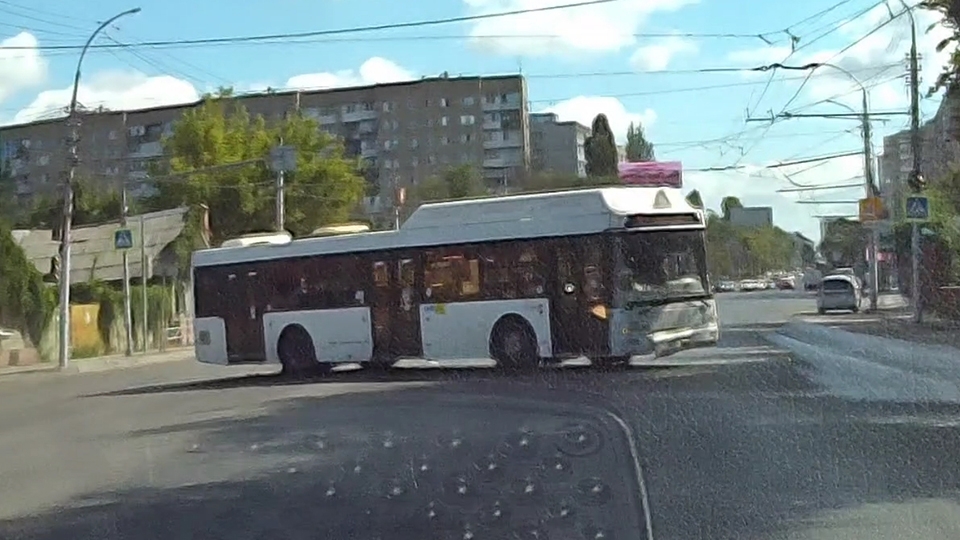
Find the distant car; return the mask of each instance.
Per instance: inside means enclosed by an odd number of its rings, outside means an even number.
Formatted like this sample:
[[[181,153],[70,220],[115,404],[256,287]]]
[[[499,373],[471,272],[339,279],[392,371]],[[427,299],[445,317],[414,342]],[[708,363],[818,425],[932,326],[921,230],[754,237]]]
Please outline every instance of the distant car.
[[[716,284],[715,288],[715,292],[719,293],[724,292],[732,292],[736,291],[737,287],[735,282],[728,280],[722,280]]]
[[[793,290],[796,286],[794,277],[783,277],[778,279],[776,285],[778,289],[783,290]]]

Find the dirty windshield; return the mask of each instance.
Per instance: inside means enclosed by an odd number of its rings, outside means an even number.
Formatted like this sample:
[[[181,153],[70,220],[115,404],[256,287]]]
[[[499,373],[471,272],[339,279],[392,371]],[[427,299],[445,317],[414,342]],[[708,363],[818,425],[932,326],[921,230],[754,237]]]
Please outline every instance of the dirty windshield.
[[[394,1],[0,0],[0,540],[960,540],[960,0],[448,0]]]
[[[708,290],[706,253],[702,231],[674,232],[632,232],[615,236],[615,247],[618,258],[617,273],[618,290],[624,305],[654,301],[689,298],[704,295]]]

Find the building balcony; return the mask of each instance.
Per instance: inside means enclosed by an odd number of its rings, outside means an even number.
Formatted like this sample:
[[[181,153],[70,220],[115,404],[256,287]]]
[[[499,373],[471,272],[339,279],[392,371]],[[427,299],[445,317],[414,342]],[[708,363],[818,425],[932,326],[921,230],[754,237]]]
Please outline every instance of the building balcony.
[[[484,141],[483,146],[484,149],[514,148],[522,147],[523,141],[519,138],[507,138],[509,139],[504,139],[488,141]]]
[[[162,142],[158,141],[143,143],[138,145],[128,153],[128,158],[145,158],[158,157],[163,155],[163,147]]]

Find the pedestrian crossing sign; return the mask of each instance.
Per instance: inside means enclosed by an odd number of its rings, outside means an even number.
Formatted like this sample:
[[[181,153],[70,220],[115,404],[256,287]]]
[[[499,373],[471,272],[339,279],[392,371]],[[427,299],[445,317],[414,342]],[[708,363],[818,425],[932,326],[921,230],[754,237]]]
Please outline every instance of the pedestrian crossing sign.
[[[929,199],[924,196],[908,196],[905,203],[906,209],[906,219],[909,221],[928,221],[930,216]]]
[[[119,229],[115,231],[114,239],[115,249],[120,250],[129,249],[133,247],[133,237],[131,229]]]

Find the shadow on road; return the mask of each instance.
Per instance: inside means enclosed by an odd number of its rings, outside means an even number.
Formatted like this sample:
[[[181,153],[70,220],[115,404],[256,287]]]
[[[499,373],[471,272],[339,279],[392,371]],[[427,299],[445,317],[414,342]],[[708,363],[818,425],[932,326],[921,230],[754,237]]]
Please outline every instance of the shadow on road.
[[[960,484],[960,471],[945,459],[960,445],[959,409],[936,404],[875,407],[835,399],[790,401],[753,399],[732,393],[729,397],[652,396],[630,376],[583,377],[570,378],[449,380],[431,387],[326,397],[311,396],[268,402],[259,416],[188,422],[125,434],[124,440],[147,448],[174,445],[181,448],[167,460],[150,464],[155,486],[90,494],[48,513],[0,523],[0,538],[138,540],[185,538],[463,538],[466,531],[476,538],[504,538],[583,537],[640,537],[644,515],[643,494],[633,458],[641,464],[657,539],[735,539],[770,538],[844,523],[864,533],[844,538],[872,538],[878,527],[863,518],[867,505],[881,505],[906,531],[925,519],[913,509],[916,501],[954,498]],[[923,419],[953,416],[954,423],[926,424]]]

